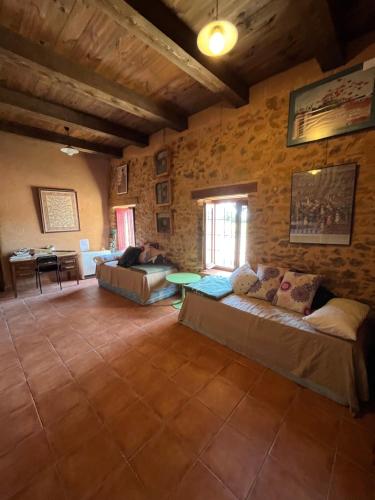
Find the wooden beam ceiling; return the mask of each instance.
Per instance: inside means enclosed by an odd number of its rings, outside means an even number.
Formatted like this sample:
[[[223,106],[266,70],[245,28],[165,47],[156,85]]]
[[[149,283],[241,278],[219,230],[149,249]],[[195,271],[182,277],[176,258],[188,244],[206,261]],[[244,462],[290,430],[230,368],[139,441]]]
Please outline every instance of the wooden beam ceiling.
[[[12,90],[0,86],[0,102],[35,114],[42,117],[49,117],[66,125],[68,124],[99,132],[119,138],[124,139],[130,143],[143,146],[148,144],[148,136],[123,126],[115,124],[94,116],[56,104]]]
[[[122,156],[122,148],[118,148],[110,146],[104,144],[94,143],[70,136],[68,141],[67,136],[46,130],[7,121],[3,121],[0,121],[0,130],[6,132],[37,139],[60,144],[62,145],[67,144],[83,150],[121,158]]]
[[[249,86],[223,64],[223,63],[203,55],[198,49],[196,41],[196,33],[191,29],[170,9],[161,0],[93,0],[94,4],[103,11],[117,23],[136,36],[209,90],[219,94],[234,105],[239,107],[249,102]]]
[[[312,0],[307,11],[301,13],[301,19],[309,19],[312,32],[307,28],[308,43],[312,43],[314,50],[314,54],[323,72],[331,70],[345,64],[345,56],[344,45],[340,39],[333,12],[331,8],[328,0]],[[303,1],[300,5],[303,6]]]
[[[96,99],[106,104],[142,118],[156,122],[160,122],[163,126],[167,126],[177,130],[183,130],[187,125],[187,119],[168,108],[119,84],[106,79],[89,69],[76,64],[44,46],[35,43],[3,27],[0,27],[0,58],[19,62],[23,67],[25,71],[39,72],[43,76],[48,76],[54,83],[67,85],[74,90],[77,94]]]

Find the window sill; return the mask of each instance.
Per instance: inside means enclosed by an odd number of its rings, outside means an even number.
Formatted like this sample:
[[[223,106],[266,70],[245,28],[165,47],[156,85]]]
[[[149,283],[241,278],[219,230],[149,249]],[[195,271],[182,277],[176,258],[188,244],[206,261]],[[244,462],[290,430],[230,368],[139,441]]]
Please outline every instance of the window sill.
[[[213,268],[209,269],[204,269],[199,273],[204,276],[215,275],[224,276],[229,277],[232,273],[229,271],[222,270]]]

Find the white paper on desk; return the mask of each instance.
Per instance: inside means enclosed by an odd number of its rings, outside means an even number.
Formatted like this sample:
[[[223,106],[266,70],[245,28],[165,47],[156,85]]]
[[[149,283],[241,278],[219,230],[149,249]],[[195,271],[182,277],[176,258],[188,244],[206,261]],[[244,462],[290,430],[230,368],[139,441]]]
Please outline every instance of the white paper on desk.
[[[89,251],[90,247],[89,243],[89,239],[81,239],[80,242],[80,249],[82,252],[85,251]]]

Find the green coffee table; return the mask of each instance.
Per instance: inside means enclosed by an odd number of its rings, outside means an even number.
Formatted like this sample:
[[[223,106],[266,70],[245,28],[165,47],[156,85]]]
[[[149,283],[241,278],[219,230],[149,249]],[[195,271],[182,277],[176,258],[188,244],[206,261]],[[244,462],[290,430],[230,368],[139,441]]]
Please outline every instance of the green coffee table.
[[[176,273],[172,273],[166,276],[166,280],[171,283],[178,284],[176,285],[181,285],[181,297],[179,300],[172,303],[172,306],[177,309],[181,309],[185,296],[185,290],[184,285],[190,284],[198,281],[202,278],[199,274],[191,273],[180,272]]]

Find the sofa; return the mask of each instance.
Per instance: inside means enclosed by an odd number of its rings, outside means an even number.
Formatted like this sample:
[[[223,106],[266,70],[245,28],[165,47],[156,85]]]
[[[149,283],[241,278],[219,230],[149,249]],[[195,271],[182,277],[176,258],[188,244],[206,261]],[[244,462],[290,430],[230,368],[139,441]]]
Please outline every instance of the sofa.
[[[181,323],[264,365],[301,385],[309,388],[343,405],[348,405],[354,414],[359,411],[361,401],[367,401],[369,397],[366,364],[367,345],[370,337],[366,323],[362,326],[355,342],[319,332],[302,320],[303,315],[273,305],[266,301],[243,295],[230,294],[219,300],[215,300],[206,296],[188,291],[178,319]]]
[[[120,267],[117,260],[104,262],[97,263],[96,274],[99,286],[130,300],[142,305],[148,305],[170,297],[177,293],[177,286],[166,281],[166,276],[177,271],[174,266],[150,264],[136,265],[129,267]]]

